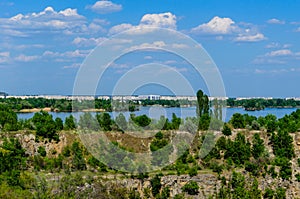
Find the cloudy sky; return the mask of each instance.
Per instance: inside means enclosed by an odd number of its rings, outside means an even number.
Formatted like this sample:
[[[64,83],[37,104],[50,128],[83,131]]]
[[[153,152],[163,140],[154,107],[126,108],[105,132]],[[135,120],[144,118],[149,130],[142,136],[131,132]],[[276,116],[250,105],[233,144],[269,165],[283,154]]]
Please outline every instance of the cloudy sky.
[[[300,2],[295,0],[281,1],[277,0],[221,1],[213,0],[209,1],[195,0],[186,1],[174,0],[163,1],[159,0],[116,0],[112,1],[74,0],[59,1],[55,0],[42,1],[26,0],[0,0],[0,90],[13,94],[72,94],[75,77],[82,63],[90,52],[99,44],[109,38],[121,32],[135,28],[154,27],[173,29],[189,36],[201,44],[216,64],[222,76],[227,95],[231,97],[248,96],[295,97],[300,96],[300,28]],[[198,78],[184,61],[173,55],[155,52],[136,53],[125,57],[112,64],[109,69],[107,80],[121,77],[132,66],[148,63],[163,63],[182,72],[196,90],[204,87]],[[109,88],[98,89],[98,94],[109,94]],[[163,41],[157,41],[154,45],[161,45]]]

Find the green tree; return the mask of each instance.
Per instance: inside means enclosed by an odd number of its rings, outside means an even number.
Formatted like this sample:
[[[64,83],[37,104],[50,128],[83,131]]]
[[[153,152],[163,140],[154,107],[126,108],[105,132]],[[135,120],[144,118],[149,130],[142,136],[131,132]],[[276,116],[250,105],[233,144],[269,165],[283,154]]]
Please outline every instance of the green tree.
[[[106,113],[97,114],[97,116],[96,116],[100,126],[102,130],[107,131],[111,131],[112,129],[112,120],[110,115],[108,114],[110,113],[104,112]]]
[[[92,114],[88,112],[89,113],[84,113],[84,114],[80,116],[79,125],[81,129],[86,129],[87,131],[87,129],[95,131],[99,130],[100,128],[99,124],[97,120],[99,118],[95,119],[96,118],[92,116]]]
[[[61,131],[59,130],[63,130],[63,122],[61,118],[57,117],[55,120],[56,128],[56,130]]]
[[[145,127],[147,126],[151,123],[151,119],[146,115],[145,114],[143,115],[134,117],[133,120],[137,125],[141,127]]]
[[[118,126],[120,130],[124,131],[127,130],[127,122],[125,117],[123,113],[121,113],[116,117],[115,121]]]
[[[0,104],[0,130],[3,129],[7,131],[12,131],[17,130],[18,125],[17,124],[17,114],[11,109],[7,106]]]
[[[245,128],[245,123],[243,115],[239,113],[234,113],[230,120],[231,125],[232,123],[233,128],[237,129],[241,128]]]
[[[225,136],[230,136],[232,133],[230,128],[226,122],[223,127],[222,132]]]
[[[72,130],[76,128],[75,119],[72,114],[71,116],[70,114],[70,116],[65,118],[65,123],[64,128],[67,130]]]
[[[85,170],[86,168],[86,163],[84,157],[83,158],[82,148],[79,143],[80,142],[74,142],[72,145],[71,150],[73,155],[72,164],[72,168],[75,170]]]
[[[182,191],[187,193],[191,195],[197,195],[199,192],[199,187],[197,183],[198,182],[192,181],[189,182],[182,187]]]
[[[257,159],[258,158],[262,155],[265,150],[264,143],[264,142],[260,137],[258,133],[255,133],[253,139],[253,144],[251,152],[252,152],[253,157]]]
[[[55,122],[50,114],[44,111],[40,111],[42,112],[35,113],[32,119],[32,121],[34,124],[36,130],[36,134],[44,138],[55,139],[53,140],[59,141],[59,137],[56,131],[57,131],[56,123]]]
[[[152,189],[152,193],[154,197],[158,195],[162,186],[161,183],[161,177],[159,175],[155,175],[155,177],[150,180],[151,185]]]

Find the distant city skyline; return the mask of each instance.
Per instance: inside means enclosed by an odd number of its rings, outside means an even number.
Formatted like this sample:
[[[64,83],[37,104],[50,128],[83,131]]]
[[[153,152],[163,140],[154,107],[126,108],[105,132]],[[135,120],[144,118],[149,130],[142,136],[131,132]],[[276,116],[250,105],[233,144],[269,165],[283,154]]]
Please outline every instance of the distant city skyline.
[[[187,2],[178,0],[167,2],[156,0],[129,0],[97,1],[93,0],[79,1],[67,0],[63,1],[3,0],[0,4],[0,90],[13,95],[32,95],[36,94],[71,95],[77,72],[88,54],[99,44],[108,38],[123,31],[135,28],[154,27],[166,28],[178,31],[187,35],[202,45],[219,68],[228,97],[272,97],[277,98],[296,97],[300,96],[300,47],[300,2],[291,0],[285,1],[216,1],[192,0]],[[208,93],[205,82],[184,59],[174,55],[165,53],[144,51],[124,55],[110,65],[105,82],[99,82],[99,88],[95,94],[108,95],[113,87],[113,82],[133,67],[150,62],[167,65],[179,72],[191,82],[194,90],[201,89]],[[136,91],[137,94],[173,94],[166,88],[147,86]],[[165,44],[160,41],[152,43],[158,46]],[[174,44],[175,48],[185,48],[181,45]],[[123,39],[120,44],[131,42]]]

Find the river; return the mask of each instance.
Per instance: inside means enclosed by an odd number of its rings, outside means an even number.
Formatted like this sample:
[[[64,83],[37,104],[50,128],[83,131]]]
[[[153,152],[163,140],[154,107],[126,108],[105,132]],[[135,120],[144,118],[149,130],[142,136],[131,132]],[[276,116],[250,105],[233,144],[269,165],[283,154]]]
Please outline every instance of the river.
[[[162,115],[170,119],[172,118],[172,113],[175,113],[179,117],[183,118],[196,116],[196,107],[189,107],[179,108],[177,107],[165,108],[158,106],[151,106],[147,107],[140,107],[140,111],[130,112],[122,112],[127,119],[133,112],[136,116],[145,114],[152,118],[158,119]],[[267,108],[263,110],[257,111],[246,111],[242,108],[227,108],[223,110],[223,117],[225,117],[225,122],[229,121],[233,114],[236,113],[246,114],[252,115],[257,117],[261,116],[265,116],[269,114],[273,114],[278,118],[280,118],[287,114],[289,114],[298,109],[296,108]],[[74,113],[66,112],[49,112],[55,118],[59,117],[63,120],[71,114],[78,120],[83,113],[84,112],[72,112]],[[18,113],[18,119],[28,119],[33,117],[34,113]],[[114,118],[120,113],[118,112],[111,112],[110,115]],[[94,115],[97,113],[93,112],[92,114]],[[226,113],[226,118],[225,116]]]

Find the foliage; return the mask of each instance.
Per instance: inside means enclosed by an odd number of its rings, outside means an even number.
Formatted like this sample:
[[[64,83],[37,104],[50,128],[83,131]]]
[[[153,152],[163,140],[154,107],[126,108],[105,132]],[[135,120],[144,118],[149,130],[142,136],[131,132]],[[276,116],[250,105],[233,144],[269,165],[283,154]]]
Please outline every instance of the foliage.
[[[231,158],[235,164],[239,165],[243,164],[250,159],[251,153],[250,143],[246,141],[244,134],[238,133],[234,141],[228,140],[227,145],[227,149],[225,153],[225,158]]]
[[[116,117],[115,122],[118,126],[121,131],[123,131],[127,130],[127,122],[125,117],[123,113],[121,113]]]
[[[245,128],[246,124],[245,126],[245,121],[243,115],[239,113],[234,113],[230,120],[230,122],[235,129]]]
[[[64,127],[65,130],[72,130],[76,128],[76,124],[75,119],[72,114],[71,116],[70,114],[70,116],[65,118],[65,122]]]
[[[255,159],[259,158],[263,153],[265,151],[264,142],[260,137],[258,133],[255,133],[253,137],[252,151],[251,149],[252,154]]]
[[[98,119],[98,115],[97,115],[97,119],[95,117],[93,117],[91,113],[87,112],[80,116],[79,123],[78,123],[80,128],[83,129],[87,130],[91,130],[96,131],[100,129],[100,128],[99,124],[97,120]]]
[[[152,192],[153,196],[157,196],[159,193],[162,186],[161,183],[161,179],[160,175],[155,175],[155,177],[150,180],[151,185],[152,189]]]
[[[195,195],[198,194],[199,190],[199,186],[198,186],[197,182],[193,181],[191,181],[189,182],[182,187],[182,191],[187,193],[191,195]]]
[[[7,106],[3,105],[0,103],[0,130],[10,131],[17,130],[17,114],[11,109]]]
[[[56,122],[55,122],[50,114],[44,111],[40,111],[42,112],[35,113],[32,119],[32,121],[35,127],[37,136],[40,136],[44,138],[49,138],[50,140],[54,139],[55,141],[59,141],[59,137],[57,133],[57,127],[58,129]]]
[[[106,113],[97,114],[96,117],[102,130],[107,131],[111,131],[112,129],[112,120],[110,115],[108,114],[110,113],[104,112]]]
[[[38,151],[39,154],[43,157],[45,157],[47,153],[46,152],[45,147],[39,146]]]
[[[222,132],[225,136],[230,136],[232,133],[230,128],[226,122],[223,127]]]

